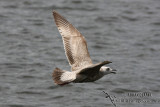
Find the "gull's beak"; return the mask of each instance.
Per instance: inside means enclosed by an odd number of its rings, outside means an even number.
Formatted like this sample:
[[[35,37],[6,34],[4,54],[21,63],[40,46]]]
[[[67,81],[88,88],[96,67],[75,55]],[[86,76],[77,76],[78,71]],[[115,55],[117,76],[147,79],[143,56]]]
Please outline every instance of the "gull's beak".
[[[116,69],[112,69],[111,73],[116,74],[117,69],[116,71]]]

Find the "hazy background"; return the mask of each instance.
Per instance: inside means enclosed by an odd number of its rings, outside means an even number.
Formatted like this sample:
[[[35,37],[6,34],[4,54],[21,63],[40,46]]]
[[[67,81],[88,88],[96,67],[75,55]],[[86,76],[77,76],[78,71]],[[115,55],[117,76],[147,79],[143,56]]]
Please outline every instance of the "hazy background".
[[[102,91],[107,92],[116,99],[130,98],[135,100],[138,99],[143,100],[147,99],[152,102],[153,98],[159,102],[153,103],[139,103],[135,102],[131,103],[118,101],[116,103],[117,107],[158,107],[160,106],[160,0],[0,0],[0,107],[114,107],[108,98],[107,99]],[[90,54],[93,61],[95,63],[106,60],[109,60],[113,62],[110,66],[118,70],[116,75],[108,75],[97,81],[92,83],[71,84],[61,87],[54,85],[51,75],[54,68],[57,67],[64,69],[71,70],[65,56],[61,37],[53,20],[52,11],[54,9],[69,20],[85,37],[87,41]],[[142,92],[149,92],[153,95],[147,98],[139,97],[130,97],[126,95],[131,92],[137,93]]]

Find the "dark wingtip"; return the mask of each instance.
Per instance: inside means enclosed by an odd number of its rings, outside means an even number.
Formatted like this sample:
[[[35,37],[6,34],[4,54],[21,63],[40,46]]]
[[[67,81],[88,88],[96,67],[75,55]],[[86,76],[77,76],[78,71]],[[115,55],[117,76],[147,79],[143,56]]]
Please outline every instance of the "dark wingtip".
[[[52,11],[53,15],[54,16],[58,13],[54,10]]]
[[[56,13],[58,13],[54,10],[51,12]]]
[[[103,63],[107,64],[112,63],[111,61],[104,61]]]
[[[108,63],[113,63],[110,61],[108,61]]]

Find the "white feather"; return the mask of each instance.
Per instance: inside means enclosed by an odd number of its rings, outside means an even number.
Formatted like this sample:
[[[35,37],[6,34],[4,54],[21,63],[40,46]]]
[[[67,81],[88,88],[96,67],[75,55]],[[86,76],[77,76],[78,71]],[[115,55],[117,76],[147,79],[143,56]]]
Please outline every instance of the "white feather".
[[[65,81],[70,82],[76,79],[76,73],[74,72],[65,72],[61,75],[61,79],[60,80],[65,82],[67,82]]]

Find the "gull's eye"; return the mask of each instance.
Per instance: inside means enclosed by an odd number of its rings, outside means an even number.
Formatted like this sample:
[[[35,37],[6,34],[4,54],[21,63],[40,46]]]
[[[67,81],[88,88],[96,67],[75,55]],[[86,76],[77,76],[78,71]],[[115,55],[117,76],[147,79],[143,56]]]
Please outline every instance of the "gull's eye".
[[[108,71],[111,69],[109,68],[105,69]]]

